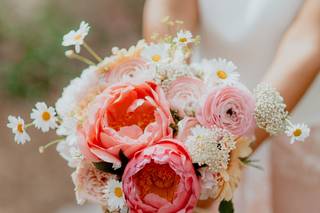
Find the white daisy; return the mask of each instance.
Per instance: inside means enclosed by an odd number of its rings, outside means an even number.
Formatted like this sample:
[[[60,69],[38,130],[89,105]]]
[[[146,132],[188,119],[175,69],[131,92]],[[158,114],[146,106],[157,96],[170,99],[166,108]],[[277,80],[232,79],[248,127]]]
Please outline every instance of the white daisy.
[[[286,133],[291,139],[290,143],[292,144],[296,142],[297,141],[303,142],[309,135],[310,134],[310,130],[307,125],[303,124],[297,124],[289,126],[286,132]]]
[[[146,47],[142,50],[141,55],[146,60],[156,64],[162,63],[166,63],[169,59],[169,51],[170,45],[168,44],[153,44],[151,45]]]
[[[205,80],[210,82],[211,81],[218,84],[222,84],[231,85],[237,82],[238,82],[240,74],[234,70],[238,69],[237,68],[232,62],[225,59],[217,58],[219,59],[208,60],[204,60],[202,64],[205,74]]]
[[[189,31],[184,31],[182,30],[177,33],[177,37],[175,37],[173,41],[177,44],[183,46],[188,45],[186,44],[192,43],[193,39],[192,41],[192,33]]]
[[[7,127],[11,128],[12,130],[12,131],[15,135],[14,139],[17,144],[23,144],[30,140],[30,136],[28,134],[25,129],[25,125],[24,120],[20,117],[15,117],[10,115],[9,117],[8,115],[8,121]]]
[[[46,132],[49,131],[50,128],[55,129],[57,126],[56,122],[57,118],[56,117],[56,113],[53,107],[47,107],[47,105],[43,102],[38,102],[32,110],[32,112],[30,115],[31,119],[33,119],[33,124],[34,124],[36,128],[41,129],[42,132]]]
[[[125,208],[125,203],[124,196],[122,188],[122,183],[112,178],[110,178],[107,183],[105,188],[103,191],[105,195],[107,201],[107,205],[108,205],[110,211],[113,211]]]
[[[83,21],[82,21],[78,30],[77,31],[73,30],[72,30],[68,33],[65,36],[64,34],[62,45],[64,46],[68,46],[75,45],[75,50],[78,54],[80,51],[80,47],[84,42],[84,38],[87,36],[90,29],[90,28],[89,24]]]

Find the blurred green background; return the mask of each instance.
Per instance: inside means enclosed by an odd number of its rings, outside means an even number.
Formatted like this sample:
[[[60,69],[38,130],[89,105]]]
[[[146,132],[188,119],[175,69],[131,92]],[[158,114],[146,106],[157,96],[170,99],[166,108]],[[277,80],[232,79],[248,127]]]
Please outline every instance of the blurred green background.
[[[79,62],[68,59],[63,55],[66,48],[61,46],[63,35],[72,29],[76,29],[82,20],[89,22],[91,29],[86,41],[102,56],[109,55],[112,46],[128,47],[141,38],[141,27],[143,0],[48,0],[0,0],[0,139],[0,212],[7,213],[28,212],[73,212],[75,201],[72,182],[70,176],[72,171],[58,154],[53,147],[42,155],[38,153],[38,147],[54,138],[54,133],[48,134],[42,134],[37,131],[29,131],[32,138],[31,143],[20,146],[14,144],[12,134],[6,126],[8,114],[20,115],[27,120],[32,107],[38,101],[45,101],[51,106],[62,92],[63,87],[67,85],[69,81],[80,73],[86,66]],[[86,212],[85,208],[76,212]]]

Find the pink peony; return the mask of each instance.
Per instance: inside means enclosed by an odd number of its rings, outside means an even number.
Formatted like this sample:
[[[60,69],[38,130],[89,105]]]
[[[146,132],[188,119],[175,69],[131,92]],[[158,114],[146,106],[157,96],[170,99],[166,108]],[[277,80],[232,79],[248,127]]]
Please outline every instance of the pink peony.
[[[169,125],[173,121],[169,110],[169,106],[160,87],[152,82],[136,85],[127,83],[114,85],[108,88],[91,103],[87,112],[88,116],[79,132],[82,137],[80,137],[80,150],[87,159],[94,161],[100,160],[112,163],[116,166],[120,166],[120,161],[118,155],[121,149],[126,156],[130,158],[138,150],[143,148],[164,137],[172,135],[172,131]]]
[[[83,204],[86,200],[97,203],[101,205],[106,205],[106,199],[104,195],[103,191],[107,182],[109,178],[114,177],[114,175],[107,173],[101,171],[96,169],[91,162],[83,161],[79,165],[76,170],[72,175],[72,179],[75,186],[76,197],[78,204]]]
[[[142,212],[159,212],[163,213],[188,212],[192,212],[198,201],[200,190],[199,182],[192,164],[191,158],[183,146],[173,139],[166,140],[163,140],[156,144],[146,148],[140,152],[136,153],[127,166],[122,177],[124,195],[131,213]]]
[[[200,98],[204,91],[204,85],[202,81],[198,79],[189,77],[180,77],[171,83],[167,93],[167,97],[169,102],[172,109],[177,110],[180,116],[183,117],[187,114],[189,115],[195,112],[195,109],[198,103]]]
[[[215,125],[219,127],[227,130],[231,133],[236,136],[240,136],[246,134],[254,125],[254,114],[255,103],[253,98],[250,92],[244,88],[242,89],[237,87],[231,86],[226,86],[221,88],[222,87],[214,88],[211,92],[207,97],[203,105],[197,112],[196,116],[200,123],[206,127],[211,127]]]

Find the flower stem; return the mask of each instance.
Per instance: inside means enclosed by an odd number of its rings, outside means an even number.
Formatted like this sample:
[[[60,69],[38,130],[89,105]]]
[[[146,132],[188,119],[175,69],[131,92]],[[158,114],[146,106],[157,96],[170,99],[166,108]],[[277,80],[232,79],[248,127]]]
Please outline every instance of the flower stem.
[[[72,51],[68,54],[65,55],[69,58],[78,60],[86,64],[90,65],[94,65],[96,64],[92,61],[82,56],[77,54]]]
[[[42,153],[46,150],[44,149],[46,149],[51,146],[60,142],[63,140],[64,140],[64,138],[61,138],[54,140],[50,142],[43,146],[40,146],[39,148],[39,152]]]
[[[34,125],[32,122],[28,124],[26,124],[24,128],[26,129]]]
[[[102,58],[98,56],[98,54],[85,42],[84,41],[83,45],[90,54],[99,62],[103,61],[102,60]]]

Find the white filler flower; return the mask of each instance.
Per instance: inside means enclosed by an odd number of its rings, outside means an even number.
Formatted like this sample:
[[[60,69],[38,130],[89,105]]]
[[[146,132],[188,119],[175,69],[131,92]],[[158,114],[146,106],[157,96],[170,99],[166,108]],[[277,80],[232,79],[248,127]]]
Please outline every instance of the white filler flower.
[[[14,139],[17,144],[24,144],[28,141],[30,141],[30,137],[26,131],[25,128],[25,124],[24,120],[20,117],[15,117],[10,115],[9,117],[8,115],[8,121],[7,127],[12,129],[12,131],[15,135]]]
[[[310,130],[307,125],[303,124],[294,124],[296,125],[289,126],[286,132],[286,133],[291,139],[290,143],[292,144],[296,142],[297,141],[303,142],[309,135],[310,134]]]
[[[186,44],[192,43],[193,39],[192,41],[192,33],[189,31],[184,31],[182,30],[177,33],[177,37],[175,37],[173,41],[177,44],[183,46],[188,45]]]
[[[110,211],[120,210],[124,208],[125,208],[125,203],[124,196],[122,188],[122,183],[112,178],[110,179],[109,179],[107,183],[104,191],[107,201],[108,206]]]
[[[90,28],[89,24],[83,21],[82,21],[78,30],[77,31],[73,30],[72,30],[68,33],[65,36],[64,34],[62,45],[65,46],[70,46],[75,45],[75,49],[76,53],[79,53],[80,51],[80,47],[84,42],[84,38],[87,36],[90,29]]]
[[[168,44],[154,44],[144,48],[141,53],[141,56],[148,61],[155,64],[164,63],[168,62],[169,58],[169,51],[170,45]]]
[[[34,124],[36,128],[41,129],[42,132],[46,132],[49,131],[50,128],[54,129],[57,127],[56,120],[56,113],[53,107],[47,107],[47,105],[43,102],[38,102],[35,106],[35,107],[30,115],[31,119],[33,119],[33,124]]]

